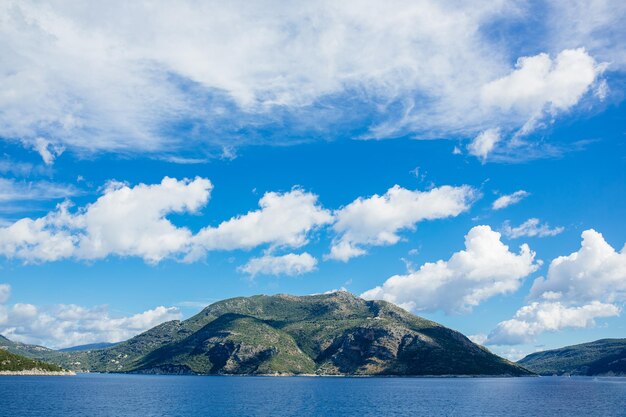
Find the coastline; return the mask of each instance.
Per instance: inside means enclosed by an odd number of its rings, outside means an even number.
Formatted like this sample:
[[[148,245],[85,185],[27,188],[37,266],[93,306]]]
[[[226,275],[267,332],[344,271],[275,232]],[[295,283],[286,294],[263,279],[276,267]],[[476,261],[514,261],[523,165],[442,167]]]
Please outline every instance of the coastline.
[[[0,371],[0,376],[75,376],[77,372],[71,371],[48,371],[37,369],[30,369],[32,370],[12,371]]]
[[[260,373],[240,374],[218,373],[213,374],[193,373],[186,373],[182,374],[172,373],[127,372],[81,372],[78,373],[107,374],[132,375],[176,376],[221,377],[269,377],[278,378],[301,377],[324,378],[417,378],[440,379],[463,378],[461,379],[484,378],[536,378],[542,376],[537,374],[522,375],[500,374],[493,375],[483,374],[470,375],[456,374],[426,375],[378,374],[316,374],[304,373],[300,374],[288,373],[274,373],[264,374]]]

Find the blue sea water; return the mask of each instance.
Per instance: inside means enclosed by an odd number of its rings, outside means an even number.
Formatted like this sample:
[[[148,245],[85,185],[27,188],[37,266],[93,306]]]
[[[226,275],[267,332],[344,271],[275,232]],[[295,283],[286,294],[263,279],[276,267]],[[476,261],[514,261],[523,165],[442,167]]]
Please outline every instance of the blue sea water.
[[[105,374],[82,374],[75,377],[0,377],[0,416],[39,416],[46,417],[69,416],[121,417],[130,416],[224,416],[378,416],[626,416],[626,378],[549,377],[535,378],[381,378],[245,377],[159,376]]]

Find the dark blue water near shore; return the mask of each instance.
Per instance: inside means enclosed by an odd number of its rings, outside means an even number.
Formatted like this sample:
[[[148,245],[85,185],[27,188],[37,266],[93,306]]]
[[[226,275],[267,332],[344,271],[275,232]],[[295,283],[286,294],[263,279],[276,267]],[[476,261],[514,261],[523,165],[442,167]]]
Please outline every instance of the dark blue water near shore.
[[[626,416],[626,378],[588,378],[578,377],[442,379],[409,378],[221,377],[109,375],[87,374],[74,377],[0,377],[0,416],[43,416],[47,417],[68,416],[122,417],[129,416],[194,416],[381,416],[567,416],[574,415],[597,416]]]

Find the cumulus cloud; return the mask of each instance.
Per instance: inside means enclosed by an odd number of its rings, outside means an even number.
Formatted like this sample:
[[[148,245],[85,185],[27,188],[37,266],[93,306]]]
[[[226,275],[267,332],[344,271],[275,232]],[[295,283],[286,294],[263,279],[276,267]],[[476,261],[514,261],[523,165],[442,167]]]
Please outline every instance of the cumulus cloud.
[[[67,258],[74,253],[78,238],[74,236],[67,229],[67,222],[71,222],[71,217],[67,211],[67,205],[58,205],[58,210],[50,213],[44,217],[33,220],[29,218],[20,219],[14,223],[0,229],[0,254],[8,258],[15,258],[22,259],[28,262],[51,261]]]
[[[494,148],[497,143],[501,140],[500,129],[496,128],[492,128],[482,132],[469,144],[467,148],[469,153],[480,158],[485,161],[488,155]]]
[[[540,264],[535,258],[535,253],[525,244],[521,245],[518,253],[511,252],[508,246],[501,242],[499,233],[494,231],[488,226],[476,226],[469,231],[465,238],[465,249],[455,253],[448,259],[422,265],[419,269],[406,275],[395,275],[386,280],[384,284],[367,291],[360,296],[367,299],[382,299],[396,304],[413,311],[428,311],[443,310],[447,312],[467,312],[485,300],[496,295],[511,293],[517,290],[525,277],[537,270]]]
[[[543,110],[547,105],[549,111],[567,110],[577,103],[603,70],[603,66],[598,64],[583,48],[563,50],[553,59],[545,53],[519,59],[515,70],[509,74],[485,85],[482,90],[483,100],[489,105],[497,106],[506,110],[517,109],[530,114]]]
[[[596,318],[616,316],[621,312],[620,304],[626,301],[626,246],[618,253],[604,239],[600,233],[591,229],[583,232],[581,248],[570,255],[558,257],[551,262],[546,278],[540,277],[535,280],[531,288],[529,297],[533,302],[517,311],[513,319],[501,322],[489,337],[489,344],[508,344],[525,343],[543,332],[561,330],[565,328],[580,328],[593,326]]]
[[[504,223],[503,232],[508,238],[531,237],[548,237],[557,235],[563,232],[564,228],[562,227],[557,227],[551,228],[548,223],[541,224],[540,220],[536,218],[530,218],[519,226],[513,227],[508,221]]]
[[[63,304],[41,307],[30,304],[18,303],[11,305],[3,305],[7,300],[0,304],[0,334],[12,340],[21,342],[41,345],[53,348],[62,348],[77,345],[100,342],[116,342],[125,340],[166,321],[181,319],[181,314],[177,308],[160,306],[144,312],[128,316],[112,316],[105,305],[91,308],[70,304]]]
[[[595,100],[603,101],[610,90],[605,78],[600,78],[609,64],[597,62],[583,47],[576,49],[564,49],[553,58],[546,53],[521,57],[512,71],[482,86],[479,107],[492,116],[494,123],[490,129],[483,130],[468,146],[469,153],[482,159],[483,163],[488,159],[496,161],[515,161],[561,154],[565,148],[549,144],[534,143],[527,138],[530,133],[553,122],[559,114],[572,110],[586,97],[588,105]]]
[[[488,336],[486,343],[496,345],[510,345],[532,343],[536,336],[544,332],[553,332],[569,328],[585,328],[595,325],[595,318],[618,316],[621,310],[615,305],[594,301],[586,305],[570,307],[558,302],[535,302],[523,307],[515,313],[514,318],[500,323]]]
[[[179,180],[166,177],[159,184],[139,184],[133,187],[119,182],[109,182],[96,202],[74,210],[68,200],[59,204],[55,210],[37,219],[23,218],[0,229],[0,255],[30,262],[54,261],[67,258],[88,260],[104,258],[111,255],[140,257],[150,263],[156,263],[169,256],[194,262],[207,251],[218,250],[250,249],[267,244],[269,252],[282,247],[296,248],[307,244],[310,232],[333,221],[332,213],[320,205],[316,195],[297,188],[285,193],[268,192],[259,201],[259,209],[232,218],[214,227],[206,226],[194,234],[189,228],[175,226],[167,217],[174,213],[195,213],[207,204],[213,187],[208,179],[200,178]],[[52,188],[46,191],[49,195],[57,191]],[[15,184],[6,182],[14,188]]]
[[[482,88],[482,100],[488,106],[494,106],[506,112],[515,112],[529,119],[522,130],[525,134],[533,129],[535,121],[545,111],[553,115],[561,111],[566,111],[578,103],[583,95],[588,91],[607,66],[597,63],[583,48],[563,50],[553,59],[547,54],[543,53],[529,57],[523,57],[518,60],[515,70],[509,74],[489,83]]]
[[[413,132],[427,138],[448,133],[475,134],[492,126],[503,126],[508,121],[518,122],[515,108],[530,112],[544,102],[557,109],[568,107],[585,91],[585,83],[598,73],[598,65],[588,60],[586,51],[566,50],[552,60],[546,54],[521,59],[518,68],[510,74],[509,58],[518,52],[502,49],[502,42],[487,35],[494,25],[523,21],[534,13],[506,2],[484,5],[468,2],[451,5],[432,0],[376,2],[319,2],[286,6],[283,2],[211,2],[200,4],[190,1],[127,4],[118,0],[99,5],[57,1],[41,2],[27,1],[4,1],[0,6],[1,94],[0,135],[36,148],[48,164],[54,160],[56,150],[64,146],[82,152],[110,151],[169,152],[186,146],[201,151],[212,145],[220,150],[241,141],[241,128],[247,128],[246,143],[267,140],[254,132],[276,124],[292,134],[272,137],[272,142],[295,136],[310,137],[310,125],[327,137],[334,126],[348,121],[371,127],[368,137],[390,137]],[[564,42],[544,45],[546,50],[564,50]],[[572,7],[549,8],[552,17]],[[518,86],[532,81],[531,86],[520,92]]]
[[[418,221],[455,216],[466,211],[477,197],[477,191],[469,186],[444,186],[427,191],[410,191],[395,185],[383,195],[358,199],[333,213],[319,204],[317,195],[296,187],[288,192],[267,192],[259,201],[259,209],[233,217],[215,226],[206,226],[194,234],[189,228],[175,226],[167,217],[173,213],[194,213],[207,204],[213,187],[209,180],[201,178],[179,180],[166,177],[159,184],[130,186],[119,182],[109,182],[98,199],[93,203],[74,209],[68,200],[58,204],[56,209],[37,219],[24,218],[0,228],[0,255],[30,262],[54,261],[67,258],[91,260],[104,258],[111,255],[141,257],[147,262],[156,263],[169,256],[191,262],[201,258],[207,251],[222,250],[249,250],[266,244],[268,254],[279,248],[297,248],[307,244],[312,232],[331,223],[335,235],[329,257],[346,261],[352,257],[364,254],[366,246],[395,244],[400,239],[399,232],[406,229],[413,229]],[[0,187],[5,186],[7,199],[18,192],[14,181],[0,181]],[[42,193],[52,196],[61,191],[51,187]],[[34,192],[44,185],[37,185]]]
[[[505,195],[498,198],[493,202],[492,207],[495,210],[499,210],[507,207],[511,205],[519,203],[520,201],[530,195],[530,193],[523,190],[519,190],[511,194]]]
[[[551,262],[546,278],[540,277],[536,279],[530,291],[530,297],[537,299],[544,298],[546,294],[558,295],[559,299],[575,302],[584,302],[598,300],[609,302],[621,302],[626,301],[626,245],[619,253],[606,242],[601,234],[592,229],[582,232],[582,242],[579,250],[567,256],[558,257]]]
[[[139,256],[149,262],[157,262],[167,256],[186,250],[190,242],[192,232],[186,228],[173,225],[165,216],[172,213],[194,212],[207,203],[212,187],[210,180],[199,178],[192,180],[178,180],[166,177],[158,184],[150,185],[140,184],[132,188],[122,183],[112,182],[107,185],[102,196],[95,202],[74,213],[70,212],[70,203],[61,203],[56,210],[39,219],[24,218],[6,227],[0,228],[0,254],[10,258],[16,258],[34,262],[41,261],[51,261],[71,257],[82,259],[98,259],[113,254],[123,256]]]
[[[315,228],[332,222],[332,214],[318,204],[318,196],[297,188],[285,193],[268,192],[259,200],[259,209],[223,222],[216,227],[208,227],[200,230],[193,240],[193,244],[200,250],[218,250],[249,249],[264,244],[270,244],[272,249],[278,247],[300,247],[308,242],[308,233]]]
[[[417,223],[424,220],[429,220],[456,216],[468,210],[479,194],[474,188],[465,185],[460,187],[444,186],[436,188],[429,191],[408,190],[397,185],[388,190],[384,195],[377,195],[367,198],[359,198],[335,212],[335,222],[332,227],[338,236],[334,240],[328,258],[337,260],[346,261],[353,257],[362,255],[366,253],[365,246],[374,246],[391,245],[397,243],[401,238],[398,234],[401,230],[414,229]]]
[[[266,256],[251,259],[244,265],[238,268],[239,271],[249,274],[253,277],[258,274],[267,275],[286,275],[291,276],[300,275],[315,270],[317,263],[317,259],[312,256],[309,253],[305,252],[301,254],[296,254],[292,253],[280,256],[264,255]]]

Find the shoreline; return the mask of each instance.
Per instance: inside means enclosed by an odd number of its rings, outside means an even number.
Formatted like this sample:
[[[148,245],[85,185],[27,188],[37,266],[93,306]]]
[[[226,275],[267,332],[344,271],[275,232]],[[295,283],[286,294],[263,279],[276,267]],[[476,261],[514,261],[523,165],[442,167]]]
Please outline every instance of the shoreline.
[[[37,369],[30,369],[32,370],[12,371],[0,371],[0,376],[75,376],[77,372],[71,371],[48,371]]]
[[[494,375],[383,375],[360,375],[356,374],[352,375],[348,374],[211,374],[189,373],[185,374],[165,373],[120,372],[86,372],[76,371],[80,374],[126,375],[161,376],[179,376],[202,377],[264,377],[283,378],[296,377],[319,378],[409,378],[448,379],[496,378],[524,378],[528,377],[535,378],[542,376],[535,374],[529,375],[510,375],[506,374]]]

